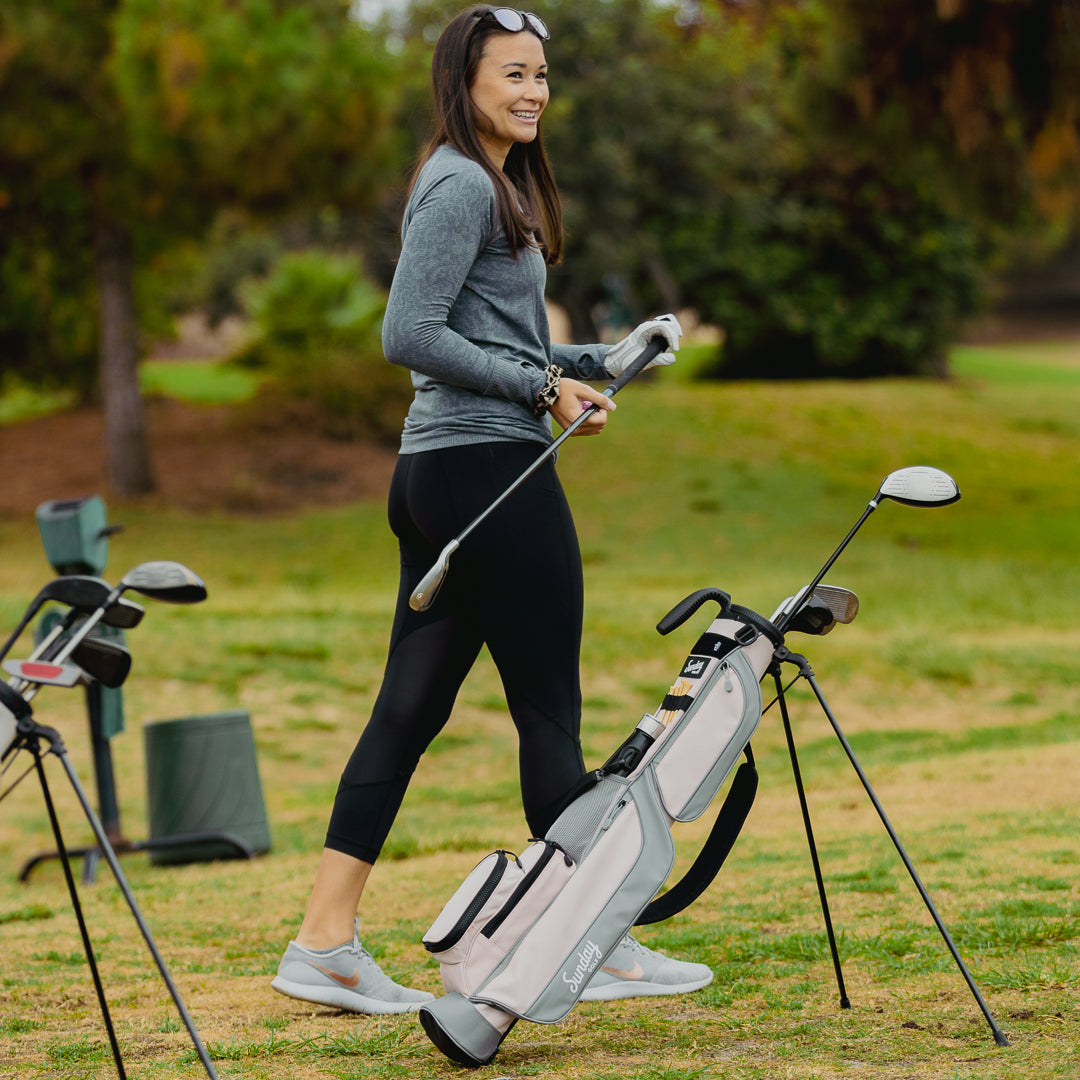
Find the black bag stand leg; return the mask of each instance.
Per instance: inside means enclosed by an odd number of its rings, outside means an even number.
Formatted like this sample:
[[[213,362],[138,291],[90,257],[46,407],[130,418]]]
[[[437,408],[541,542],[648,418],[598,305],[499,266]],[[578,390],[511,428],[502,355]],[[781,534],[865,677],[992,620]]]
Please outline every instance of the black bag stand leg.
[[[111,1019],[84,920],[69,862],[60,833],[42,762],[42,740],[48,744],[47,751],[59,759],[95,836],[98,848],[105,858],[135,920],[210,1080],[219,1080],[214,1067],[127,882],[117,857],[67,755],[66,749],[58,732],[54,729],[40,725],[27,718],[19,721],[19,743],[32,754],[48,807],[55,837],[82,935],[84,948],[92,973],[100,1005],[121,1080],[125,1080],[125,1074]]]
[[[41,759],[40,747],[34,745],[31,750],[62,867],[75,914],[103,1019],[120,1080],[126,1080],[126,1075],[110,1012],[86,925],[82,908],[48,783]]]
[[[840,998],[840,1007],[848,1010],[851,1006],[846,990],[835,935],[807,803],[787,708],[785,694],[778,665],[774,665],[772,670],[791,763],[813,867]]]
[[[816,680],[809,662],[805,657],[780,647],[775,658],[795,664],[799,669],[800,677],[807,681],[863,786],[949,951],[989,1026],[996,1044],[1002,1047],[1011,1045],[1008,1038],[996,1022],[958,951],[932,900],[852,749]]]
[[[253,846],[244,838],[225,830],[206,830],[196,833],[178,834],[141,841],[129,841],[122,835],[110,743],[102,729],[102,687],[96,682],[85,687],[98,800],[98,817],[115,853],[119,855],[144,851],[151,852],[202,844],[216,843],[230,846],[238,857],[252,859],[257,856]],[[97,846],[66,849],[68,858],[83,859],[82,882],[86,886],[94,883],[102,851]],[[19,882],[26,882],[35,868],[45,861],[62,857],[59,851],[37,853],[24,863],[18,875]]]

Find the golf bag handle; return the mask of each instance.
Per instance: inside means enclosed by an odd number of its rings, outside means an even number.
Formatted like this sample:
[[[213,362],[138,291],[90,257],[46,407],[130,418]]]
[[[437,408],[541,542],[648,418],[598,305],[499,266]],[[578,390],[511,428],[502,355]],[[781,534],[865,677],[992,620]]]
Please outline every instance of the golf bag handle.
[[[731,601],[730,595],[721,589],[714,587],[710,587],[699,590],[683,599],[666,615],[657,623],[656,630],[662,635],[666,635],[681,625],[705,603],[710,600],[716,600],[722,613],[730,607]]]

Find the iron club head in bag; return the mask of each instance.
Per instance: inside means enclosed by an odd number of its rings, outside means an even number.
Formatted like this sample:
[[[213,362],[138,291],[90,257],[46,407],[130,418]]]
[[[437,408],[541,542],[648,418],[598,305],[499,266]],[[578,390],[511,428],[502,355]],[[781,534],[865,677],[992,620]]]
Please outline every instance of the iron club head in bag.
[[[16,627],[0,650],[0,657],[6,656],[11,647],[39,610],[48,602],[55,602],[71,608],[73,612],[88,614],[100,607],[112,593],[113,587],[102,578],[86,575],[64,575],[54,579],[44,586],[27,608]],[[100,621],[116,629],[131,629],[139,625],[145,610],[133,601],[118,597],[114,602],[108,605]]]
[[[121,597],[124,592],[130,590],[160,601],[177,604],[189,604],[201,602],[207,598],[206,586],[200,577],[181,563],[169,560],[159,560],[140,564],[126,573],[98,606],[73,633],[53,659],[53,663],[61,663],[73,654],[94,627]]]
[[[108,688],[117,688],[123,684],[131,669],[131,656],[126,647],[114,642],[93,638],[85,638],[79,641],[66,663],[57,663],[45,656],[22,660],[5,659],[2,663],[3,670],[27,683],[43,685],[72,686],[95,680]]]

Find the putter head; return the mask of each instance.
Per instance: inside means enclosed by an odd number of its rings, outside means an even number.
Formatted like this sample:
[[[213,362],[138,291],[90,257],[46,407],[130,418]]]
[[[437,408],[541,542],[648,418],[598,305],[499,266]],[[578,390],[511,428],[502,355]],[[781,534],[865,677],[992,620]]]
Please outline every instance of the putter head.
[[[65,687],[71,687],[86,680],[86,674],[77,664],[64,661],[5,659],[2,664],[3,670],[26,683],[38,685],[49,685]]]
[[[881,484],[874,500],[874,506],[884,497],[905,505],[917,507],[927,507],[947,505],[959,500],[960,492],[955,480],[946,472],[930,466],[914,466],[897,470],[889,474]]]
[[[150,598],[169,603],[182,604],[199,603],[207,598],[206,584],[192,570],[177,562],[166,560],[141,563],[126,573],[119,583],[119,588],[133,590]]]

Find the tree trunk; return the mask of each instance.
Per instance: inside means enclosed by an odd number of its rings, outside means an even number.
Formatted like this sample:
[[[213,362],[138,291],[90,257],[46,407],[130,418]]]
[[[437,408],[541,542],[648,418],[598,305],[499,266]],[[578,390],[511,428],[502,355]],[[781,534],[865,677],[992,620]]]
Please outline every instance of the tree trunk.
[[[129,230],[99,208],[95,225],[95,270],[99,295],[100,321],[100,379],[104,409],[106,464],[110,485],[120,496],[135,496],[150,493],[155,489],[138,380],[138,338],[134,299],[132,242]]]
[[[572,340],[577,343],[585,343],[598,341],[596,325],[588,303],[584,301],[581,294],[578,290],[571,288],[566,291],[560,302],[567,314],[570,324]]]
[[[652,251],[647,251],[644,257],[645,263],[653,282],[659,293],[665,310],[675,314],[681,307],[678,284],[659,253]]]

